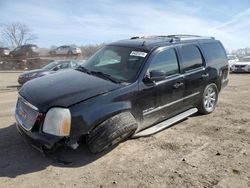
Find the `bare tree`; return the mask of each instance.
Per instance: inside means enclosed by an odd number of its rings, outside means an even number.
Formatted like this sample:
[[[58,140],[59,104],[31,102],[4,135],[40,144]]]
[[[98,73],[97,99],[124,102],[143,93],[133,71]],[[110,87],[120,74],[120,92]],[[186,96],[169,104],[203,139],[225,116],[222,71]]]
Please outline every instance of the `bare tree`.
[[[1,34],[2,38],[9,46],[16,47],[20,46],[27,43],[35,41],[37,38],[28,27],[28,26],[22,23],[21,23],[15,22],[17,23],[12,23],[3,25],[1,30]]]
[[[87,58],[94,54],[95,52],[103,46],[105,45],[103,42],[102,44],[94,45],[88,45],[82,46],[80,47],[82,51],[82,56],[85,58]]]

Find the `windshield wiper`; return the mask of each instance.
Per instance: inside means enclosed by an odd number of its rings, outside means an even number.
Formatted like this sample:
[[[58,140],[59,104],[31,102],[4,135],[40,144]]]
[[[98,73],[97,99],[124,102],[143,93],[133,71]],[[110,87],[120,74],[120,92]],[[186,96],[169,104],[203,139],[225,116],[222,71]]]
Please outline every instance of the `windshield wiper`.
[[[121,83],[121,81],[117,81],[119,80],[113,78],[111,75],[98,71],[90,71],[90,73],[94,75],[101,76],[115,83]]]
[[[80,66],[75,69],[76,70],[89,74],[91,74],[91,71],[86,68],[82,66]]]
[[[122,82],[115,79],[110,75],[99,71],[93,71],[86,68],[82,66],[79,66],[76,70],[92,75],[95,75],[99,77],[101,76],[101,77],[109,80],[115,83],[120,83]]]

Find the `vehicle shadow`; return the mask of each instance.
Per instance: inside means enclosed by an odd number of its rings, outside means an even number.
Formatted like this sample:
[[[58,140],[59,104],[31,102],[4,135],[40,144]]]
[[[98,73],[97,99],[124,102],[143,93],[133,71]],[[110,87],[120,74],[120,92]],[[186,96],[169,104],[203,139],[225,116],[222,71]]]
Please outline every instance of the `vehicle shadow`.
[[[81,167],[89,164],[111,151],[113,148],[105,152],[98,154],[92,154],[84,143],[79,146],[78,149],[74,150],[70,148],[62,148],[57,151],[55,155],[51,155],[47,157],[30,146],[19,134],[14,123],[8,127],[0,129],[0,177],[6,177],[15,178],[16,176],[30,173],[35,172],[46,169],[49,165],[55,166],[59,166],[71,168]]]

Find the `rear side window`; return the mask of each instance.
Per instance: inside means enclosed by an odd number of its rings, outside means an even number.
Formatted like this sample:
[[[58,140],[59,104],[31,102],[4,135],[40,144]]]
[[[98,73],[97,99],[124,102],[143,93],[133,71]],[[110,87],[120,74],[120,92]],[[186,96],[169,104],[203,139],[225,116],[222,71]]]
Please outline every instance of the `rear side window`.
[[[64,62],[66,63],[63,63],[59,65],[58,66],[59,69],[65,69],[69,68],[69,62]]]
[[[181,52],[183,60],[183,67],[184,71],[187,71],[201,67],[203,64],[203,60],[200,51],[197,46],[193,45],[186,45],[181,48]]]
[[[78,63],[74,61],[72,61],[71,64],[71,68],[76,68],[78,65]]]
[[[220,64],[222,62],[227,61],[227,57],[223,47],[222,46],[219,42],[214,42],[212,43],[202,43],[201,46],[204,52],[206,60],[209,64]]]
[[[151,62],[149,69],[149,71],[157,70],[166,72],[165,73],[167,77],[168,76],[179,73],[179,69],[178,64],[176,53],[174,49],[168,49],[161,52],[160,52],[156,55],[154,57]]]

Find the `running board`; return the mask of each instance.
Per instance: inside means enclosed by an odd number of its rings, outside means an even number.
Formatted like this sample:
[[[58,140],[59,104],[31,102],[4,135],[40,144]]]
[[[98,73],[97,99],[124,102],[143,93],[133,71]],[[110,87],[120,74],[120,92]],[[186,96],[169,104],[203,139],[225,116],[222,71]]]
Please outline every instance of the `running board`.
[[[184,112],[173,117],[155,125],[139,132],[134,134],[132,137],[133,138],[135,138],[149,136],[163,130],[163,129],[167,128],[176,123],[192,115],[193,114],[195,114],[198,110],[197,108],[193,108]]]

